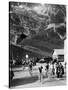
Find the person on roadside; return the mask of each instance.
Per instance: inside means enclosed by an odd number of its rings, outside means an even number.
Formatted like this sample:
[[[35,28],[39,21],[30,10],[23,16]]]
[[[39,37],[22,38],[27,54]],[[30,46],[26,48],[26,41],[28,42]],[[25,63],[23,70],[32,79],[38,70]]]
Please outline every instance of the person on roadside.
[[[40,73],[39,77],[41,83],[42,80],[42,71],[43,67],[41,67],[43,66],[39,67],[39,75]]]
[[[10,81],[13,80],[14,74],[13,70],[11,69],[10,68],[9,75]]]
[[[31,77],[32,75],[32,62],[30,60],[29,65],[29,70]]]
[[[51,61],[49,64],[48,74],[48,78],[51,79],[52,77],[52,72],[53,66]]]
[[[46,67],[45,71],[46,69],[46,74],[47,78],[48,76],[49,64],[47,62]]]
[[[57,62],[56,67],[56,72],[57,78],[60,78],[60,69],[59,62]]]
[[[55,71],[54,64],[52,64],[52,75],[55,75]]]
[[[64,74],[64,68],[62,64],[60,62],[59,66],[60,70],[60,78],[62,78]]]

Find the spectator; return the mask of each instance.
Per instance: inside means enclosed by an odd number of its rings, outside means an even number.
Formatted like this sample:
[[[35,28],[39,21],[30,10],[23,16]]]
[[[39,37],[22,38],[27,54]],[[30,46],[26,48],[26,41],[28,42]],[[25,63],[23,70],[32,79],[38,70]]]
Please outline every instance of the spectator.
[[[58,79],[60,76],[60,72],[59,61],[56,65],[56,73]]]
[[[45,71],[46,69],[46,75],[48,78],[48,76],[49,64],[47,63],[46,67]]]
[[[42,79],[42,71],[43,67],[41,67],[43,66],[39,67],[40,79],[40,83]]]
[[[31,77],[32,75],[32,62],[30,60],[29,65],[29,70]]]
[[[49,64],[48,75],[49,80],[52,76],[52,72],[53,66],[51,62]]]
[[[64,73],[64,68],[62,64],[60,62],[59,66],[60,70],[60,77],[61,79]]]
[[[8,72],[10,73],[9,76],[10,80],[12,80],[14,76],[14,73],[12,69]]]
[[[52,75],[55,75],[55,71],[54,64],[51,65],[53,65],[52,70]]]

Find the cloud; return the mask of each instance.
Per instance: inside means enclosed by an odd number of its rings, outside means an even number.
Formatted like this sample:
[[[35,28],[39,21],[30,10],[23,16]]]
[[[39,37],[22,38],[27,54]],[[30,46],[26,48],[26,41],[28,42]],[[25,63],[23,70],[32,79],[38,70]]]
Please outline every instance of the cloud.
[[[33,7],[34,12],[35,11],[39,14],[40,14],[44,15],[47,10],[47,7],[44,5],[40,5]]]

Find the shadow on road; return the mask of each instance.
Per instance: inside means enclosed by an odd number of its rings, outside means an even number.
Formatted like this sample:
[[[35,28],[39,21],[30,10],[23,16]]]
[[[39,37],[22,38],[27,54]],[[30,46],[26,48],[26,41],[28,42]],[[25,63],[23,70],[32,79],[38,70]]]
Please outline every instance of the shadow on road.
[[[34,76],[32,77],[28,77],[16,79],[14,79],[11,81],[10,81],[9,85],[10,83],[10,87],[12,87],[22,85],[32,83],[37,81],[38,80],[38,76]]]

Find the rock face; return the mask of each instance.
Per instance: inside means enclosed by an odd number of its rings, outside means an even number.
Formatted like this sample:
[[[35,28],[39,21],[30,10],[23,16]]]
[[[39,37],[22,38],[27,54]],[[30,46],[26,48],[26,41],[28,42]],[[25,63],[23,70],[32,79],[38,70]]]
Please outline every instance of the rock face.
[[[10,39],[11,42],[14,42],[12,41],[13,36],[17,34],[18,36],[17,44],[21,45],[22,47],[26,49],[27,49],[27,48],[25,48],[27,46],[29,51],[30,50],[34,52],[34,48],[40,50],[40,53],[45,52],[49,52],[54,50],[52,49],[59,48],[64,48],[64,41],[66,37],[66,7],[63,5],[57,5],[43,4],[45,5],[38,4],[20,3],[16,3],[10,2],[9,7],[10,7],[9,12],[9,26],[10,32],[13,31],[14,33]],[[10,35],[11,37],[11,32]],[[31,47],[33,48],[30,48]],[[38,51],[37,52],[38,54]]]

